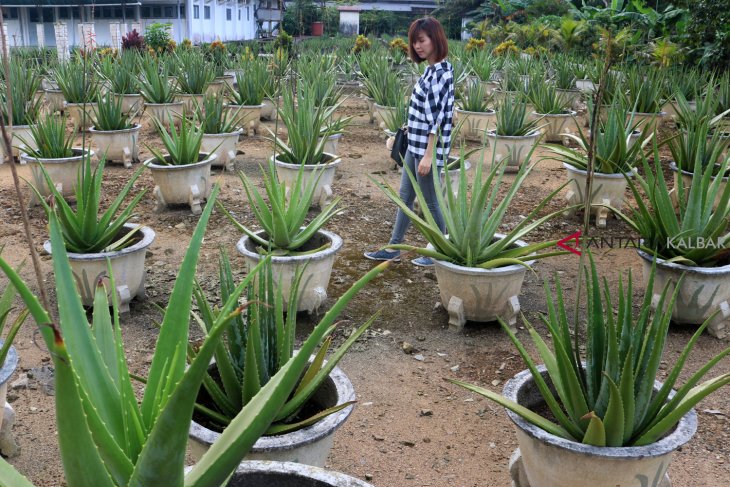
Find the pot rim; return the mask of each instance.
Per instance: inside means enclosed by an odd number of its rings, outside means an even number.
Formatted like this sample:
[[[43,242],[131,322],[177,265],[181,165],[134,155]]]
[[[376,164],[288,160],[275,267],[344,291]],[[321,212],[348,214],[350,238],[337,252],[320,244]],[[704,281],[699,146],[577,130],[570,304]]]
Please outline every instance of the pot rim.
[[[565,109],[564,112],[566,113],[554,114],[545,114],[534,111],[531,112],[531,115],[536,115],[540,116],[544,118],[551,118],[549,117],[557,118],[561,118],[574,117],[577,115],[577,111],[575,111],[571,109]]]
[[[343,239],[335,233],[320,229],[315,235],[319,234],[328,239],[332,243],[329,247],[320,251],[304,255],[286,256],[279,256],[273,255],[271,258],[273,264],[314,262],[326,259],[338,252],[343,247]],[[251,238],[247,235],[243,235],[238,241],[236,245],[237,250],[245,257],[258,261],[264,257],[264,255],[253,252],[245,246]],[[259,230],[253,233],[259,235],[266,232],[263,230]]]
[[[69,260],[80,261],[92,261],[119,258],[129,254],[135,253],[145,249],[151,245],[156,237],[156,233],[148,226],[142,225],[139,229],[142,234],[142,239],[133,245],[117,251],[92,253],[81,253],[67,252]],[[51,240],[46,240],[43,245],[44,250],[50,255],[52,255]],[[126,223],[123,228],[130,230],[138,225],[130,223]]]
[[[463,266],[445,261],[433,259],[436,267],[447,269],[454,273],[472,275],[479,274],[487,276],[497,276],[513,274],[520,272],[524,273],[527,269],[523,265],[514,264],[502,267],[487,269]],[[521,247],[528,246],[527,242],[520,240],[515,240],[514,245]],[[495,233],[495,237],[500,240],[505,238],[506,234]],[[536,260],[525,261],[527,265],[532,266]],[[427,247],[433,248],[430,242]]]
[[[26,152],[22,152],[20,157],[29,163],[58,164],[70,162],[76,162],[82,160],[83,157],[94,157],[95,153],[92,149],[72,148],[71,150],[77,155],[65,158],[38,158],[28,155]]]
[[[471,168],[471,162],[467,159],[463,160],[465,168],[463,169],[468,172]],[[459,158],[454,156],[449,156],[447,165],[454,162]],[[460,171],[460,167],[456,168],[450,169],[448,171],[450,174],[454,172],[458,172]],[[442,174],[443,175],[446,171],[444,167],[445,166],[440,166],[440,174]]]
[[[19,357],[17,351],[14,346],[10,345],[4,364],[0,364],[0,386],[8,382],[10,378],[15,371],[17,367],[19,361]],[[5,343],[5,339],[0,339],[0,347]]]
[[[718,267],[710,267],[690,266],[676,263],[668,262],[660,257],[656,257],[656,264],[658,268],[662,268],[676,272],[698,275],[711,276],[719,276],[730,275],[730,264]],[[654,257],[648,253],[638,248],[636,250],[641,258],[649,264],[654,260]]]
[[[161,107],[180,106],[184,104],[186,102],[181,101],[177,101],[165,103],[152,103],[144,101],[143,104],[144,106]]]
[[[80,102],[82,103],[69,102],[64,100],[64,106],[73,107],[77,107],[85,105],[90,107],[97,106],[99,102]]]
[[[604,179],[625,179],[623,173],[607,173],[595,172],[592,174],[596,177]],[[563,162],[563,166],[568,172],[572,172],[580,174],[583,176],[587,176],[587,171],[576,168],[567,163]],[[627,173],[628,176],[633,177],[635,172],[633,170]]]
[[[94,125],[89,128],[89,131],[93,133],[104,134],[115,134],[129,132],[138,132],[142,128],[142,124],[136,122],[131,128],[116,130],[97,130]]]
[[[281,435],[261,436],[250,450],[252,452],[263,452],[279,450],[290,450],[311,444],[333,434],[339,427],[343,425],[354,409],[354,404],[334,413],[307,427]],[[354,388],[350,380],[342,370],[336,366],[328,375],[335,387],[337,395],[337,405],[356,399]],[[221,434],[207,428],[194,421],[190,421],[189,436],[194,437],[202,443],[212,444],[219,438]]]
[[[250,473],[260,473],[264,474],[269,473],[290,475],[290,476],[310,479],[336,487],[373,487],[372,485],[361,480],[350,476],[346,474],[300,463],[256,460],[252,461],[247,460],[240,463],[234,474],[244,475]]]
[[[135,97],[140,98],[143,96],[139,93],[122,93],[110,92],[111,94],[115,96],[128,97]]]
[[[454,107],[455,112],[462,113],[472,116],[479,116],[494,115],[498,112],[494,109],[487,109],[487,111],[479,112],[464,110],[460,108],[456,107]]]
[[[373,103],[374,107],[377,108],[390,109],[394,110],[398,108],[394,106],[380,105],[374,102]]]
[[[531,437],[544,443],[570,451],[577,454],[597,457],[620,458],[635,457],[642,458],[663,456],[669,454],[690,440],[696,432],[697,426],[697,415],[694,408],[681,418],[673,431],[663,438],[656,442],[645,446],[617,447],[598,447],[584,444],[558,437],[526,421],[509,410],[505,410],[515,426]],[[516,402],[518,393],[526,384],[533,380],[530,370],[523,370],[506,382],[502,392],[503,396]],[[545,376],[547,371],[544,365],[539,365],[538,370]],[[657,390],[662,386],[661,382],[655,380],[653,389]],[[673,397],[675,391],[671,391],[669,398]]]
[[[262,103],[258,105],[238,105],[227,103],[228,104],[224,104],[224,108],[248,109],[252,109],[261,108],[265,105]]]
[[[694,177],[694,173],[686,170],[681,169],[681,170],[677,167],[676,161],[669,161],[669,168],[674,172],[681,172],[682,174],[691,178]],[[723,176],[722,178],[723,182],[727,182],[730,180],[730,176]],[[712,176],[712,180],[717,179],[718,176]],[[715,166],[719,166],[716,163]]]
[[[341,157],[335,155],[330,153],[323,152],[323,154],[332,157],[330,161],[325,163],[311,164],[304,164],[298,163],[294,164],[281,161],[273,155],[270,159],[274,159],[275,165],[278,167],[282,167],[288,169],[299,170],[300,167],[304,167],[304,171],[315,171],[323,168],[328,169],[333,168],[340,164],[342,161]]]
[[[231,137],[235,135],[238,136],[243,132],[243,128],[239,128],[232,132],[220,133],[204,133],[203,136],[209,138],[222,138]]]
[[[500,139],[512,139],[516,140],[520,139],[523,140],[527,140],[537,138],[542,134],[542,130],[535,130],[527,135],[521,136],[511,136],[499,135],[496,133],[496,129],[491,129],[486,132],[487,137],[490,137]]]
[[[653,117],[662,117],[666,116],[667,113],[664,111],[656,112],[650,113],[652,112],[635,112],[628,110],[626,115],[633,115]]]
[[[180,171],[193,168],[199,168],[205,165],[211,164],[217,158],[217,154],[211,153],[201,152],[198,154],[208,156],[201,161],[192,164],[182,165],[162,165],[154,164],[152,161],[158,160],[154,157],[150,158],[144,161],[142,164],[154,171],[176,170]]]

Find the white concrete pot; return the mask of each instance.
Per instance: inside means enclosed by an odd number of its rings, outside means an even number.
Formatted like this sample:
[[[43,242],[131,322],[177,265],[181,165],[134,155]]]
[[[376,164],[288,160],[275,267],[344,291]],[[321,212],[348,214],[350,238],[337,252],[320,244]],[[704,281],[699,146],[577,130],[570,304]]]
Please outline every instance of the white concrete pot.
[[[512,265],[491,269],[485,269],[474,267],[465,267],[444,261],[434,260],[436,276],[442,302],[449,314],[449,327],[461,331],[467,321],[487,322],[501,318],[507,322],[512,329],[516,332],[516,318],[520,311],[519,296],[527,268],[520,265]],[[518,240],[515,245],[521,247],[528,246],[524,241]],[[505,238],[504,234],[494,234],[497,239]],[[531,266],[535,262],[533,260],[525,262]],[[428,248],[434,248],[429,244]]]
[[[468,111],[456,108],[455,112],[458,123],[464,120],[462,130],[465,138],[472,141],[483,142],[486,131],[494,128],[496,124],[496,111],[490,110],[483,112],[478,112]]]
[[[663,111],[658,113],[649,113],[627,112],[627,120],[633,115],[634,124],[640,122],[639,129],[643,131],[645,126],[649,135],[655,132],[657,127],[662,123],[666,116],[666,112]]]
[[[373,116],[376,123],[378,124],[379,128],[384,129],[386,126],[386,117],[389,117],[396,113],[397,107],[389,107],[380,105],[376,103],[373,103]]]
[[[592,181],[591,212],[595,217],[597,227],[605,227],[608,216],[611,212],[609,206],[620,210],[623,206],[627,182],[623,174],[607,174],[594,172]],[[566,196],[567,205],[585,204],[585,187],[588,173],[563,162],[563,166],[566,170],[570,182]],[[633,172],[629,172],[628,176],[633,177]],[[571,210],[570,215],[576,212]]]
[[[551,434],[529,423],[507,409],[507,414],[515,426],[519,447],[510,458],[510,472],[513,487],[642,487],[650,485],[657,487],[670,487],[671,483],[666,473],[675,451],[691,439],[697,428],[697,413],[692,408],[680,421],[675,429],[661,440],[649,445],[638,447],[597,447],[568,440]],[[534,410],[542,406],[544,401],[528,369],[516,375],[505,384],[502,394],[508,399]],[[550,382],[545,367],[541,365],[538,369],[549,384]],[[655,382],[655,392],[662,384]]]
[[[364,96],[365,102],[366,100],[367,109],[369,117],[369,123],[374,123],[375,121],[375,103],[373,98],[366,96]]]
[[[673,173],[674,185],[673,189],[670,192],[671,199],[676,208],[678,205],[678,194],[676,189],[679,185],[680,175],[685,193],[689,191],[691,187],[693,176],[692,172],[683,170],[679,170],[675,162],[671,160],[669,166]],[[719,190],[713,203],[713,210],[716,209],[722,198],[722,194],[730,178],[726,176],[722,178],[722,181],[719,186]],[[718,176],[713,176],[711,180],[715,180]]]
[[[122,103],[122,109],[125,114],[128,114],[137,112],[141,112],[143,108],[143,100],[142,95],[138,94],[114,94],[115,98],[118,101],[121,97]]]
[[[320,229],[305,247],[313,249],[317,249],[329,242],[330,246],[322,250],[304,255],[287,256],[283,255],[273,255],[272,260],[272,267],[275,284],[281,285],[285,303],[288,303],[291,297],[291,282],[296,272],[297,268],[306,265],[300,283],[297,311],[316,311],[324,302],[327,296],[327,289],[336,254],[341,248],[343,244],[342,240],[338,235]],[[249,271],[255,267],[263,256],[256,251],[257,244],[245,235],[237,242],[237,249],[243,256]],[[263,235],[264,231],[259,231],[256,235]]]
[[[5,361],[0,367],[0,447],[4,444],[3,440],[9,439],[10,429],[3,430],[2,426],[6,412],[5,412],[8,408],[12,416],[12,408],[7,402],[7,392],[8,384],[18,365],[19,359],[16,349],[12,346],[11,346],[5,359]],[[4,340],[0,338],[0,347],[4,344]]]
[[[277,159],[274,160],[277,170],[278,179],[285,184],[288,192],[292,185],[296,183],[299,170],[303,167],[304,173],[302,179],[302,184],[307,185],[313,180],[317,180],[316,186],[313,194],[312,205],[323,209],[330,201],[333,193],[332,189],[336,168],[341,163],[341,159],[330,153],[323,154],[328,162],[317,164],[307,165],[286,163]]]
[[[577,107],[581,99],[582,93],[579,89],[572,89],[568,90],[557,88],[556,92],[570,103],[570,106],[574,109]]]
[[[151,118],[157,119],[163,126],[169,128],[170,122],[170,118],[171,116],[175,124],[179,124],[179,119],[183,116],[184,110],[184,103],[179,101],[171,103],[144,103],[145,113]]]
[[[362,90],[363,86],[361,82],[355,81],[341,81],[336,83],[337,90],[341,90],[342,94],[346,96],[356,96],[360,94]]]
[[[302,464],[264,461],[246,461],[241,463],[227,484],[230,487],[373,487],[372,485],[344,474]]]
[[[196,105],[202,107],[203,102],[205,94],[192,94],[178,93],[175,97],[176,102],[183,102],[183,113],[188,117],[192,117],[195,112]]]
[[[223,78],[228,86],[229,91],[233,91],[237,85],[236,77],[238,73],[243,74],[243,70],[239,69],[232,70],[225,70]]]
[[[258,460],[299,463],[323,468],[333,445],[336,430],[344,424],[354,408],[353,404],[336,413],[327,416],[311,426],[285,434],[260,437],[243,460]],[[339,367],[335,367],[320,387],[312,396],[309,401],[322,410],[355,400],[355,392],[351,382]],[[192,420],[189,432],[191,454],[196,463],[210,447],[220,437],[220,433],[209,429]]]
[[[155,233],[150,227],[142,226],[139,230],[141,237],[133,245],[117,251],[82,254],[69,252],[68,257],[75,281],[84,306],[92,306],[97,282],[103,278],[108,285],[107,259],[111,263],[112,271],[116,287],[115,291],[119,302],[120,310],[123,314],[129,312],[129,302],[136,297],[143,299],[145,295],[145,257],[147,249],[153,242],[155,238]],[[52,253],[51,243],[48,239],[44,244],[44,248],[48,255]],[[127,223],[122,231],[127,233],[138,225]],[[108,291],[108,296],[111,304],[111,296]]]
[[[241,105],[235,105],[229,104],[225,105],[225,109],[237,114],[238,120],[238,126],[242,128],[246,133],[247,136],[252,136],[259,133],[259,129],[262,109],[265,105],[263,103],[260,105],[247,106]]]
[[[31,131],[31,125],[14,125],[12,128],[11,149],[12,155],[17,158],[19,158],[22,151],[28,148],[33,149],[37,149],[37,145]],[[0,164],[2,164],[6,155],[5,150],[5,144],[0,142]],[[6,131],[10,128],[6,126]],[[25,140],[27,144],[22,141]]]
[[[95,143],[100,156],[106,156],[107,161],[121,163],[127,168],[131,168],[133,163],[139,163],[139,150],[138,143],[139,133],[142,127],[142,124],[136,124],[132,128],[120,130],[108,131],[97,130],[94,126],[89,129],[92,135],[92,139]]]
[[[77,130],[88,130],[93,124],[94,109],[97,105],[97,103],[72,103],[64,102],[64,113],[68,113],[69,117],[73,122]]]
[[[58,112],[63,112],[65,105],[65,99],[63,93],[58,89],[45,89],[45,100],[48,107],[48,111],[51,113]]]
[[[277,115],[277,108],[276,101],[270,98],[264,98],[261,110],[260,119],[269,121],[276,119]],[[281,105],[281,97],[279,97],[279,102]]]
[[[227,171],[234,171],[233,165],[237,154],[236,145],[243,130],[239,129],[233,132],[220,134],[203,134],[200,151],[213,154],[217,156],[213,163],[213,167],[222,167]]]
[[[202,210],[202,202],[209,196],[211,189],[210,177],[211,173],[211,165],[216,158],[214,154],[201,153],[199,162],[192,164],[180,166],[155,164],[156,158],[147,159],[144,163],[151,171],[155,184],[154,193],[157,201],[156,212],[162,212],[171,204],[186,204],[190,206],[193,214],[200,214]]]
[[[542,134],[539,129],[525,136],[503,136],[497,135],[495,130],[489,130],[487,133],[487,138],[492,148],[492,154],[487,155],[492,156],[495,164],[507,159],[505,167],[505,172],[517,172],[522,164],[530,161],[525,161],[526,157],[535,144],[537,144]],[[492,157],[489,157],[487,161],[492,162]]]
[[[227,90],[229,85],[228,82],[230,81],[231,87],[236,77],[229,76],[225,76],[217,77],[212,81],[210,82],[206,88],[205,95],[222,95]]]
[[[672,314],[672,322],[684,324],[701,324],[714,313],[719,310],[719,312],[708,325],[707,330],[710,335],[719,338],[726,338],[730,319],[730,265],[718,267],[696,267],[667,262],[663,259],[657,258],[653,290],[646,292],[652,292],[652,308],[656,310],[664,286],[669,283],[669,294],[673,293],[680,276],[684,275]],[[637,248],[638,253],[642,260],[644,283],[648,285],[648,278],[652,264],[652,256]]]
[[[40,164],[45,168],[55,186],[65,198],[72,197],[75,193],[75,189],[77,182],[78,172],[81,167],[84,155],[87,154],[93,158],[95,152],[87,150],[85,151],[79,148],[73,149],[74,156],[66,158],[51,159],[37,158],[32,157],[25,153],[21,153],[21,164],[28,164],[31,170],[32,180],[31,182],[42,196],[44,198],[52,194],[41,169]],[[31,190],[30,204],[35,205],[40,203],[35,192]]]
[[[577,132],[577,123],[575,119],[577,112],[570,110],[566,113],[560,114],[541,114],[534,112],[530,113],[533,119],[541,119],[542,130],[545,134],[544,141],[549,142],[563,143],[565,136],[562,134],[572,134]]]
[[[324,148],[324,152],[330,154],[338,154],[338,149],[340,141],[343,135],[344,134],[334,134],[328,137],[327,141],[325,143]],[[322,137],[317,140],[321,141]]]
[[[587,79],[582,79],[580,80],[576,80],[575,84],[577,89],[578,90],[583,93],[593,93],[596,89],[596,85],[591,80]]]

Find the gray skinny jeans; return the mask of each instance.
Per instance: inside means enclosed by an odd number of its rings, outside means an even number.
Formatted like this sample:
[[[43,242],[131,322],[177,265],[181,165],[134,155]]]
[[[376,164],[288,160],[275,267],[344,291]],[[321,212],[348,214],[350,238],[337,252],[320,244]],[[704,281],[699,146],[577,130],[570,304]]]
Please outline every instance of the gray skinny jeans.
[[[417,169],[420,159],[415,156],[409,151],[407,151],[403,168],[399,194],[402,201],[405,202],[408,208],[412,210],[416,194],[415,190],[407,173],[405,168],[407,167],[415,177],[422,193],[425,198],[428,208],[442,233],[445,233],[445,225],[436,194],[433,178],[435,171],[440,171],[441,168],[432,166],[432,170],[425,176],[419,176]],[[405,234],[411,223],[410,218],[398,207],[395,223],[389,244],[399,244],[403,242]]]

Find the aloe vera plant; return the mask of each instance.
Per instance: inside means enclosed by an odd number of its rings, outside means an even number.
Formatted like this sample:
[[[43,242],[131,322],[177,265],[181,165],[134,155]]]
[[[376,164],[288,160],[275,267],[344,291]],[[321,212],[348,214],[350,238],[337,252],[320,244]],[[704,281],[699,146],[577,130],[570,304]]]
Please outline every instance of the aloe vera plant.
[[[157,149],[149,146],[147,146],[155,158],[155,163],[161,165],[173,165],[180,166],[194,164],[201,161],[200,149],[204,133],[185,117],[181,117],[180,124],[180,130],[176,129],[171,115],[169,125],[170,127],[169,132],[159,120],[153,119],[155,126],[164,146],[167,151],[167,156]]]
[[[271,265],[268,260],[259,273],[257,281],[248,287],[247,298],[251,303],[246,314],[235,317],[227,332],[227,339],[215,353],[217,374],[208,374],[202,383],[212,401],[196,403],[197,411],[209,420],[214,429],[223,430],[243,407],[253,399],[256,393],[294,355],[297,307],[296,300],[291,300],[286,309],[280,285],[276,286]],[[325,365],[324,360],[332,345],[331,328],[326,334],[315,357],[297,385],[295,392],[283,406],[267,431],[267,435],[283,434],[306,427],[349,406],[352,402],[341,403],[319,412],[302,414],[302,410],[313,393],[317,391],[332,370],[347,351],[366,330],[376,317],[373,317],[357,329],[340,347],[334,350]],[[211,330],[219,313],[217,306],[209,303],[201,286],[196,281],[195,296],[199,311],[192,315],[205,336]],[[222,250],[219,259],[220,297],[223,303],[236,288],[229,259]],[[297,296],[301,275],[299,271],[292,282],[291,295]],[[335,305],[338,313],[346,306],[348,299],[340,299]],[[188,356],[191,361],[197,355],[192,347],[188,347]]]
[[[96,99],[98,93],[99,83],[96,72],[85,67],[85,61],[74,58],[74,59],[60,64],[55,68],[54,73],[55,79],[60,89],[63,93],[66,102],[71,103],[93,103]]]
[[[396,100],[396,104],[393,110],[386,110],[382,112],[383,121],[387,130],[394,133],[399,129],[407,125],[409,104],[404,97]]]
[[[7,110],[8,106],[7,92],[6,85],[4,80],[0,81],[0,112],[4,121],[7,125],[11,121],[13,125],[34,125],[40,116],[42,105],[42,99],[36,97],[36,93],[40,88],[40,77],[35,69],[28,69],[20,63],[10,63],[9,66],[11,93],[10,94],[10,102],[12,110],[12,121]]]
[[[243,173],[239,174],[248,200],[252,207],[256,220],[265,232],[264,236],[258,235],[246,226],[238,222],[226,209],[219,205],[235,226],[255,242],[265,253],[271,249],[278,249],[284,251],[295,252],[306,243],[332,218],[338,213],[339,197],[334,198],[315,218],[305,225],[305,221],[314,195],[317,181],[322,172],[307,184],[303,183],[304,169],[300,168],[295,182],[291,187],[288,196],[285,183],[279,181],[273,161],[269,161],[268,173],[261,168],[268,201],[268,205],[254,184]]]
[[[259,59],[242,62],[243,70],[236,73],[236,82],[235,89],[230,93],[231,100],[234,105],[249,106],[257,106],[262,104],[264,98],[268,95],[273,96],[273,93],[270,94],[265,92],[267,81],[270,76],[264,61]]]
[[[186,50],[177,53],[176,77],[181,94],[204,94],[207,87],[215,78],[215,72],[207,62],[202,53],[198,50]]]
[[[26,146],[24,150],[30,157],[41,159],[47,159],[66,158],[74,155],[73,146],[77,131],[75,127],[69,134],[66,130],[66,118],[52,115],[48,115],[43,118],[39,119],[38,122],[30,127],[31,135],[35,142],[35,147],[19,137]]]
[[[7,333],[2,341],[0,345],[0,368],[3,366],[13,342],[17,334],[20,330],[29,313],[28,309],[23,309],[18,315],[9,327]],[[13,309],[13,305],[16,294],[16,290],[14,285],[10,283],[5,288],[0,296],[0,338],[6,326],[8,317]],[[2,247],[0,247],[0,254],[2,251]],[[15,272],[19,272],[19,267]]]
[[[107,56],[101,58],[99,62],[99,73],[104,79],[108,80],[111,85],[111,91],[116,94],[136,94],[139,92],[138,81],[138,77],[140,73],[139,59],[136,53],[128,51],[122,51],[118,58]]]
[[[628,89],[627,98],[632,111],[640,113],[657,113],[661,112],[663,101],[661,97],[665,91],[663,88],[663,73],[657,70],[643,70],[633,69],[628,72],[626,84]]]
[[[376,104],[389,107],[395,106],[397,102],[397,98],[404,98],[406,94],[405,90],[402,86],[397,73],[388,69],[382,71],[379,69],[373,72],[370,76],[363,79],[364,86],[369,96],[373,99]]]
[[[142,62],[141,76],[139,80],[139,89],[140,93],[146,102],[157,104],[173,103],[178,89],[170,76],[171,70],[170,66],[153,58],[145,58]]]
[[[195,111],[195,118],[199,125],[200,130],[205,134],[224,134],[231,133],[236,131],[236,126],[239,120],[237,112],[233,112],[224,108],[223,97],[212,94],[204,96],[202,106],[196,104]]]
[[[336,319],[336,313],[328,312],[303,343],[300,349],[236,416],[220,437],[189,473],[184,474],[185,456],[189,426],[197,393],[222,336],[233,318],[243,311],[238,299],[260,269],[256,267],[229,295],[193,362],[186,368],[189,319],[193,299],[195,270],[206,226],[219,190],[215,187],[196,227],[182,263],[161,325],[151,366],[139,402],[136,397],[121,340],[121,330],[114,292],[114,310],[110,314],[104,286],[98,286],[91,327],[77,294],[58,223],[53,214],[50,219],[50,236],[54,250],[53,261],[60,318],[55,323],[30,289],[4,259],[0,259],[0,268],[15,286],[36,321],[54,363],[58,436],[66,481],[69,485],[96,487],[169,485],[196,487],[212,487],[224,484],[249,449],[267,429],[293,391],[307,367],[307,362]],[[31,487],[31,483],[0,457],[0,478],[16,487]],[[382,264],[359,280],[345,295],[350,298],[385,268]]]
[[[496,62],[491,53],[487,50],[475,50],[469,62],[469,66],[472,72],[482,81],[487,82],[492,80],[492,77],[496,68]]]
[[[614,315],[614,302],[606,279],[602,286],[591,256],[591,264],[584,274],[587,287],[587,316],[585,350],[583,358],[577,337],[581,331],[577,323],[570,327],[559,278],[554,297],[546,282],[545,287],[548,315],[541,318],[549,330],[553,344],[552,350],[525,318],[525,324],[547,370],[556,393],[551,391],[524,346],[506,324],[501,323],[527,365],[556,423],[535,412],[492,391],[457,380],[449,380],[494,401],[551,434],[574,441],[601,447],[643,446],[656,442],[674,427],[685,414],[700,401],[730,382],[730,372],[699,383],[709,370],[730,353],[730,347],[726,348],[712,358],[695,373],[671,396],[672,391],[690,353],[709,320],[698,329],[679,356],[660,389],[655,393],[654,386],[660,367],[672,312],[679,287],[670,295],[668,285],[664,288],[656,313],[651,313],[652,293],[645,294],[638,318],[633,316],[633,284],[630,272],[625,286],[622,278],[619,282],[617,315]],[[652,289],[655,271],[653,267],[647,288]]]
[[[490,97],[487,88],[479,81],[468,83],[466,83],[466,87],[462,90],[460,104],[460,108],[466,111],[483,113],[489,111],[489,107]]]
[[[535,119],[531,120],[527,118],[527,103],[512,97],[507,97],[497,106],[496,125],[496,135],[501,136],[526,136],[538,130],[540,126],[541,119]]]
[[[93,114],[94,130],[109,131],[123,130],[131,128],[135,125],[132,120],[136,116],[136,112],[125,113],[123,109],[123,99],[120,97],[116,97],[109,95],[105,96],[99,95],[96,104],[93,108]]]
[[[542,82],[536,82],[529,85],[528,97],[535,109],[535,112],[539,114],[554,115],[567,114],[572,101],[562,93],[558,92],[555,86],[551,84]]]

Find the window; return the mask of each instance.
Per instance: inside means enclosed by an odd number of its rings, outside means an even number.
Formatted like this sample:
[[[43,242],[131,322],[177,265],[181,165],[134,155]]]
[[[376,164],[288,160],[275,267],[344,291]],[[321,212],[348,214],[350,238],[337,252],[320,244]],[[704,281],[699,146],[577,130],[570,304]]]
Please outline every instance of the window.
[[[211,17],[211,10],[209,6],[204,6],[204,19],[210,19]]]
[[[227,21],[231,21],[232,19],[232,10],[229,8],[227,8],[226,11],[226,19]]]
[[[181,3],[179,11],[180,10],[179,14],[181,18],[186,18],[186,7],[183,3],[182,5]]]
[[[249,8],[247,5],[246,10],[246,20],[249,21],[250,21],[250,17]]]
[[[144,18],[151,18],[151,7],[147,6],[142,6],[141,9],[141,17]]]
[[[195,19],[199,19],[200,17],[200,10],[198,5],[194,5],[193,8],[193,18]]]
[[[66,7],[60,7],[58,10],[58,17],[60,20],[64,20],[69,19],[69,9]]]
[[[241,10],[238,10],[238,19],[240,22],[241,18]]]
[[[162,6],[153,6],[151,9],[153,18],[161,18],[162,16]]]
[[[168,6],[164,7],[164,18],[173,18],[173,7],[171,6]]]
[[[125,9],[125,15],[126,19],[134,19],[135,17],[135,11],[134,7],[128,6]]]
[[[6,19],[18,19],[18,8],[16,7],[3,7],[2,10],[3,17]]]
[[[120,7],[115,7],[113,10],[113,17],[116,19],[121,19],[122,17],[122,8]]]

